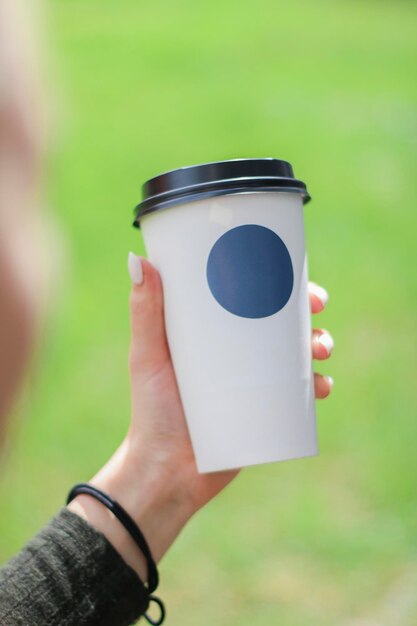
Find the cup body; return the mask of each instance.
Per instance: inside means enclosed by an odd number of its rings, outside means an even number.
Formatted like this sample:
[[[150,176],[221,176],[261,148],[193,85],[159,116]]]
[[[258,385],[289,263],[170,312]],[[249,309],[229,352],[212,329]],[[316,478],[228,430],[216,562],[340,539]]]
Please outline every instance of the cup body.
[[[199,472],[210,472],[318,454],[312,364],[310,311],[307,286],[308,276],[305,245],[303,204],[300,194],[283,191],[250,191],[190,201],[144,215],[140,222],[148,258],[160,272],[163,284],[166,331],[182,402]],[[259,276],[247,280],[255,262]],[[251,237],[260,234],[259,245],[253,246]],[[256,291],[251,301],[250,288]]]

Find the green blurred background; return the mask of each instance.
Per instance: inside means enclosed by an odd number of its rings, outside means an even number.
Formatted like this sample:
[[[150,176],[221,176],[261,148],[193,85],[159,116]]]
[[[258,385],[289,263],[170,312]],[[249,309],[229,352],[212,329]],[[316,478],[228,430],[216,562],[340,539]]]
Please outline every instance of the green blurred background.
[[[48,179],[50,201],[62,233],[63,251],[49,321],[16,436],[16,447],[3,470],[0,560],[11,556],[62,505],[67,490],[75,481],[88,479],[115,449],[126,429],[130,410],[127,371],[129,281],[125,265],[128,250],[145,253],[139,232],[131,228],[132,209],[145,179],[169,168],[225,158],[273,156],[291,161],[298,177],[306,181],[314,199],[305,210],[311,277],[330,290],[330,303],[318,323],[332,331],[337,346],[332,360],[317,369],[336,378],[332,397],[318,406],[320,457],[246,469],[232,485],[190,522],[161,565],[161,593],[168,607],[168,624],[226,626],[276,624],[283,626],[411,626],[417,623],[417,462],[415,272],[417,97],[415,74],[417,63],[417,8],[414,2],[295,0],[291,2],[232,0],[219,1],[57,0],[50,3],[50,49],[55,69],[50,78],[51,97],[57,113]]]

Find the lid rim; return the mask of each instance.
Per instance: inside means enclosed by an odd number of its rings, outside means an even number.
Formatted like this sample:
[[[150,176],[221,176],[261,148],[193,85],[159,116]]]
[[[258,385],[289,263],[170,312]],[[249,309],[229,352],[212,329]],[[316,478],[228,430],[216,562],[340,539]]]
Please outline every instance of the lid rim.
[[[257,177],[253,176],[249,176],[245,177],[240,177],[225,179],[220,179],[188,185],[174,189],[165,191],[152,195],[147,196],[144,200],[140,202],[137,206],[140,206],[144,203],[148,202],[169,196],[170,194],[175,195],[187,192],[191,193],[195,190],[220,185],[228,186],[235,183],[240,183],[244,186],[256,186],[256,183],[260,183],[264,182],[269,185],[270,183],[277,182],[277,187],[282,182],[283,186],[286,186],[286,181],[290,182],[301,189],[306,189],[306,185],[301,181],[294,178],[270,176],[261,176]]]
[[[197,193],[182,194],[181,196],[172,196],[157,204],[150,204],[139,212],[138,208],[142,208],[143,203],[140,203],[134,210],[135,218],[132,225],[140,229],[140,219],[145,216],[158,211],[178,205],[220,196],[221,195],[236,195],[254,193],[301,193],[303,205],[311,201],[311,197],[306,188],[296,187],[273,186],[267,187],[247,187],[233,187],[207,190]]]

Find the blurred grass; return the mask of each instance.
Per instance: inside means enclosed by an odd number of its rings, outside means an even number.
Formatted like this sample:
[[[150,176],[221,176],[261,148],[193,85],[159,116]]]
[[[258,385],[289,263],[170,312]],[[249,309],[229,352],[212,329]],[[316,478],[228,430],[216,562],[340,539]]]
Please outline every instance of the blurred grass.
[[[126,359],[128,337],[126,256],[129,249],[144,253],[140,233],[130,228],[131,209],[140,196],[140,184],[149,176],[182,165],[232,157],[273,156],[291,161],[298,177],[307,182],[314,200],[306,209],[310,275],[329,289],[331,301],[319,324],[331,328],[337,347],[331,363],[318,368],[337,380],[332,398],[319,406],[320,457],[247,469],[221,496],[191,521],[162,564],[162,595],[167,601],[170,624],[258,625],[268,623],[284,626],[411,626],[417,622],[416,487],[416,282],[415,278],[417,95],[416,4],[407,2],[296,0],[290,3],[213,0],[209,3],[73,0],[51,4],[52,49],[60,72],[51,86],[51,96],[62,103],[49,176],[50,197],[62,229],[66,260],[54,290],[54,313],[50,319],[20,428],[0,486],[2,505],[0,559],[10,556],[62,505],[68,486],[90,476],[111,453],[125,432],[129,411]]]

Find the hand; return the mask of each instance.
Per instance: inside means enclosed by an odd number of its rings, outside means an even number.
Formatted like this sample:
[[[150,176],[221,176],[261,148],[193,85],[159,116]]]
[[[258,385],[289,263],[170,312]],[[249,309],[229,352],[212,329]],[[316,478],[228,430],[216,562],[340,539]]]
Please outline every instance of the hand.
[[[131,257],[131,263],[142,264],[142,284],[133,284],[130,301],[132,341],[130,355],[130,366],[132,390],[132,423],[129,437],[145,447],[153,464],[160,464],[161,468],[168,466],[183,476],[184,490],[194,509],[200,508],[219,492],[238,474],[239,470],[231,470],[198,475],[176,380],[165,332],[162,283],[158,272],[146,258]],[[316,328],[313,332],[313,356],[317,359],[325,359],[329,357],[333,347],[333,342],[328,332]],[[318,313],[323,310],[328,298],[326,290],[310,282],[309,289],[312,313]],[[316,373],[315,378],[315,390],[317,398],[324,398],[330,393],[332,380]]]
[[[130,428],[126,438],[119,449],[109,462],[91,482],[114,496],[128,510],[138,523],[148,541],[155,559],[159,560],[190,517],[219,492],[239,473],[239,469],[202,474],[198,474],[165,331],[162,282],[159,273],[148,260],[130,255],[129,266],[133,282],[130,299],[131,319],[131,344],[129,362],[132,398],[132,416]],[[111,531],[109,514],[87,496],[80,496],[70,507],[74,510],[83,498],[84,507],[88,507],[90,514],[76,510],[103,531],[141,576],[145,576],[143,559],[133,551],[128,539],[117,520]],[[334,343],[328,332],[322,329],[314,329],[312,338],[313,358],[323,360],[330,356]],[[309,293],[312,313],[320,313],[324,308],[328,298],[326,290],[313,283],[309,283]],[[317,398],[327,398],[332,386],[332,378],[315,374],[315,392]]]

